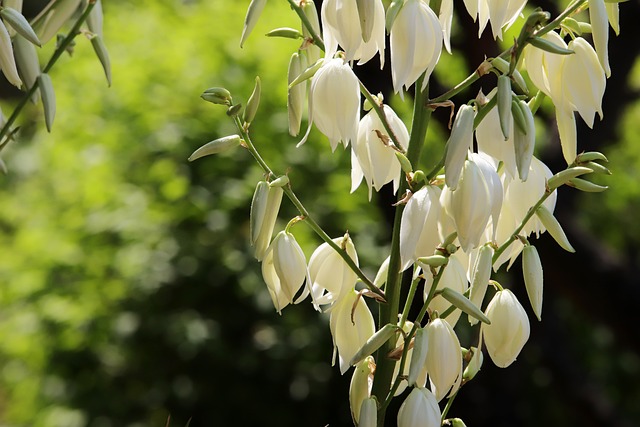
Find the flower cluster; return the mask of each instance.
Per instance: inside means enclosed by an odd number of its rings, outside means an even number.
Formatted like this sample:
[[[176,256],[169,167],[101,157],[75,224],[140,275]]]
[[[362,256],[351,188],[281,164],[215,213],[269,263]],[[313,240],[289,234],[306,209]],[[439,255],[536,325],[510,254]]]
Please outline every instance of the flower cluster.
[[[429,172],[420,171],[420,150],[428,113],[450,99],[444,95],[431,102],[425,90],[443,49],[451,53],[453,0],[441,0],[436,11],[424,0],[393,0],[386,11],[381,0],[325,0],[319,17],[311,0],[288,1],[303,20],[303,32],[292,29],[275,29],[271,35],[304,39],[289,65],[288,88],[289,131],[296,137],[308,104],[308,126],[299,146],[307,140],[314,124],[329,140],[331,150],[351,148],[352,193],[365,180],[370,196],[390,182],[398,196],[392,251],[371,282],[360,269],[356,249],[348,233],[332,240],[322,232],[282,177],[258,183],[251,207],[251,240],[276,311],[310,296],[315,307],[329,312],[335,357],[343,374],[354,365],[349,396],[354,424],[374,427],[378,411],[384,412],[389,400],[410,388],[397,416],[399,426],[441,426],[441,400],[452,397],[477,374],[483,362],[483,345],[496,366],[507,367],[515,361],[530,336],[529,316],[512,291],[491,279],[492,273],[521,259],[525,286],[533,314],[541,320],[543,295],[543,268],[532,240],[548,231],[563,249],[574,251],[554,215],[558,187],[566,185],[594,193],[606,189],[579,177],[589,173],[608,173],[602,153],[578,153],[575,120],[576,111],[590,127],[597,112],[602,119],[602,100],[609,71],[607,47],[609,22],[617,32],[617,4],[596,0],[576,0],[554,22],[546,12],[536,11],[526,18],[517,41],[500,56],[485,61],[463,85],[492,72],[498,76],[497,88],[458,107],[438,166]],[[372,96],[353,72],[353,63],[363,64],[378,55],[382,65],[386,48],[385,29],[389,36],[393,90],[402,98],[405,90],[415,87],[412,133],[381,96]],[[243,113],[222,88],[211,88],[202,97],[227,107],[241,134],[209,142],[191,157],[195,158],[240,144],[249,149],[271,179],[275,177],[252,144],[247,130],[256,113],[258,84]],[[555,174],[535,155],[537,130],[534,117],[545,95],[554,103],[562,149],[568,168]],[[489,23],[495,40],[521,16],[527,0],[464,0],[467,11],[477,21],[480,35]],[[289,229],[297,220],[307,221],[324,241],[308,261]],[[274,225],[284,193],[302,214],[273,238]],[[461,343],[454,329],[464,314],[472,327],[481,321],[478,342]],[[371,296],[389,306],[390,316],[376,325],[365,298]],[[253,0],[249,8],[242,39],[246,40],[265,2]],[[397,299],[401,276],[412,279],[403,311]],[[408,318],[415,294],[421,296],[422,309],[415,319]],[[590,27],[573,18],[581,7],[589,7]],[[591,27],[595,49],[582,35],[582,28]],[[535,87],[528,85],[520,72],[526,73]],[[378,375],[379,364],[391,368]],[[377,376],[384,385],[376,393]],[[455,417],[448,424],[465,425]],[[355,288],[360,280],[367,289]]]

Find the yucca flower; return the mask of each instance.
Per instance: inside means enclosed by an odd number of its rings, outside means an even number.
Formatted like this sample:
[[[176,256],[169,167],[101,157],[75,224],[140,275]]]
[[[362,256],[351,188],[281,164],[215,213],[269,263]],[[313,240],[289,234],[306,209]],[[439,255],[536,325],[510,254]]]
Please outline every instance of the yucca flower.
[[[508,288],[496,293],[485,311],[486,316],[491,320],[491,324],[482,324],[481,329],[484,341],[490,356],[495,365],[499,367],[506,367],[513,363],[529,337],[530,331],[529,321],[526,312],[513,293]]]
[[[358,351],[375,332],[375,323],[372,315],[364,300],[352,286],[330,309],[330,328],[333,339],[334,347],[334,364],[337,352],[341,374],[344,374],[350,367],[349,362]]]
[[[452,327],[446,320],[435,318],[425,327],[428,335],[428,347],[426,359],[426,369],[429,376],[432,391],[437,401],[442,400],[450,390],[452,394],[456,392],[460,384],[462,377],[462,354],[459,340]]]
[[[399,185],[401,168],[400,164],[395,154],[395,150],[384,139],[386,132],[382,123],[375,111],[371,110],[359,121],[358,136],[352,144],[352,183],[351,192],[355,191],[361,183],[363,176],[369,188],[369,199],[371,199],[372,187],[378,192],[386,183],[393,182],[395,194]],[[399,149],[406,150],[409,140],[409,134],[404,124],[392,109],[386,105],[382,106],[388,123],[396,136],[400,145]]]
[[[318,247],[313,253],[309,262],[309,269],[310,281],[315,302],[320,305],[330,304],[335,302],[353,287],[357,279],[356,273],[351,269],[337,252],[325,242]],[[345,234],[343,237],[332,239],[335,243],[344,249],[357,266],[358,264],[358,258],[355,247],[349,235]]]
[[[407,397],[400,407],[397,418],[397,427],[440,427],[441,423],[441,412],[435,397],[427,388],[415,387]]]
[[[318,129],[329,138],[332,150],[336,149],[338,143],[342,142],[346,146],[357,138],[358,123],[360,119],[360,97],[359,82],[352,69],[340,57],[325,61],[313,77],[310,88],[309,97],[309,125],[305,135],[298,145],[302,145],[307,140],[311,127],[314,122]]]
[[[425,87],[429,80],[430,75],[438,61],[442,50],[443,38],[442,28],[437,16],[429,6],[422,0],[407,0],[398,13],[394,21],[390,32],[392,76],[394,91],[402,95],[402,88],[409,88],[422,74],[426,74],[421,89]]]

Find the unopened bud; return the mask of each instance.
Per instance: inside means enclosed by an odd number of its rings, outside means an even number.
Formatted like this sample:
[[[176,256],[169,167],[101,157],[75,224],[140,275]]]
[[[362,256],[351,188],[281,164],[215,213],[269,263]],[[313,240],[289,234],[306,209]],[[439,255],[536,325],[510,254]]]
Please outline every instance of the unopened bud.
[[[557,45],[549,40],[539,37],[532,37],[527,40],[531,45],[537,48],[550,53],[562,55],[569,55],[574,53],[574,51]]]
[[[466,427],[466,425],[461,418],[454,418],[449,420],[452,427]]]
[[[483,361],[483,354],[481,349],[475,347],[471,347],[469,351],[471,351],[472,355],[471,359],[468,364],[464,370],[463,374],[463,378],[466,382],[474,378],[481,368]]]
[[[548,209],[544,205],[540,205],[536,211],[536,214],[544,226],[558,244],[564,249],[569,252],[573,253],[576,251],[569,242],[567,237],[558,221]]]
[[[438,267],[443,266],[448,264],[449,260],[449,258],[441,255],[431,255],[433,256],[422,257],[418,258],[417,261],[425,265],[427,265],[433,267]]]
[[[289,84],[289,89],[313,77],[317,71],[321,68],[324,63],[324,58],[321,58],[313,64],[308,67],[303,71]]]
[[[557,173],[551,177],[548,181],[548,185],[550,192],[557,188],[566,183],[570,180],[579,176],[586,174],[592,173],[593,169],[587,167],[579,166],[571,167]]]
[[[366,357],[371,355],[386,343],[393,335],[397,333],[399,329],[397,325],[387,324],[385,326],[373,334],[356,353],[349,362],[350,365],[354,365],[358,363]]]
[[[258,75],[255,80],[255,84],[254,89],[251,95],[248,99],[246,108],[244,112],[244,123],[251,123],[255,117],[257,111],[260,103],[261,89],[261,81]]]
[[[412,166],[410,161],[409,160],[405,155],[401,153],[396,151],[395,154],[401,166],[402,171],[406,174],[413,172],[413,166]]]
[[[416,170],[411,176],[411,180],[414,182],[420,182],[426,180],[426,176],[424,172],[421,170]]]
[[[204,91],[200,98],[204,99],[204,100],[215,104],[224,105],[231,105],[232,98],[230,93],[227,89],[219,87],[213,87]]]
[[[529,94],[528,88],[524,79],[518,70],[514,70],[511,76],[513,83],[515,83],[517,89],[526,94]],[[503,74],[508,74],[510,67],[510,63],[501,57],[497,57],[490,60],[492,66]]]
[[[287,105],[289,128],[290,135],[297,136],[300,130],[302,116],[306,95],[306,85],[298,85],[293,87],[289,86],[287,96]],[[306,56],[295,52],[290,59],[288,70],[288,84],[290,85],[301,73],[307,66],[307,61]]]
[[[376,398],[373,396],[366,399],[362,402],[360,413],[360,418],[358,423],[358,427],[377,427],[377,411],[378,411]]]
[[[267,0],[252,0],[250,4],[245,18],[243,31],[241,36],[240,47],[242,48],[244,43],[252,31],[256,24],[263,10]]]
[[[281,188],[289,184],[289,179],[287,175],[283,175],[270,182],[269,181],[269,186],[272,187],[279,187]]]
[[[585,152],[577,155],[576,160],[576,164],[581,164],[586,162],[595,161],[601,161],[608,162],[608,160],[605,155],[599,152]]]
[[[221,153],[239,145],[240,145],[241,140],[240,136],[236,135],[228,135],[230,136],[223,137],[210,142],[202,146],[195,151],[188,159],[190,162],[202,157],[213,154]]]
[[[96,35],[91,38],[92,47],[102,66],[108,85],[111,86],[111,70],[110,59],[105,43],[100,35]]]
[[[375,370],[375,365],[373,357],[369,356],[356,365],[352,375],[349,390],[349,401],[353,420],[356,425],[361,421],[363,403],[370,397],[371,389],[373,381],[373,377]]]
[[[582,35],[582,30],[580,27],[579,22],[572,18],[568,17],[562,21],[562,25],[563,25],[578,35]]]
[[[18,11],[9,7],[3,7],[0,11],[0,16],[19,34],[32,43],[39,46],[42,44],[34,31],[24,16]]]
[[[424,367],[428,350],[428,335],[425,328],[418,328],[415,335],[414,344],[409,367],[408,382],[408,386],[415,386],[421,373],[424,369]]]
[[[527,179],[534,152],[536,132],[535,131],[535,123],[533,115],[527,103],[523,100],[514,101],[516,107],[511,111],[519,111],[524,122],[524,128],[527,132],[523,132],[519,125],[515,128],[514,135],[515,158],[519,176],[522,181],[526,181]],[[514,113],[514,121],[516,116]]]
[[[38,83],[42,99],[46,126],[48,132],[51,132],[52,127],[56,111],[56,100],[51,78],[48,74],[43,73],[38,76]]]
[[[528,296],[534,312],[539,321],[541,319],[541,314],[543,299],[543,271],[541,262],[535,246],[530,245],[526,245],[523,250],[522,261],[522,265],[524,280]]]
[[[452,190],[456,190],[468,152],[473,143],[473,130],[475,113],[473,107],[466,105],[462,105],[459,109],[454,121],[450,137],[446,144],[445,163],[445,181],[448,187]]]
[[[303,38],[302,33],[295,29],[286,27],[278,28],[270,31],[265,35],[268,37],[279,37],[293,39],[298,39]]]
[[[500,125],[505,142],[509,139],[511,128],[511,124],[512,116],[511,112],[512,98],[511,81],[508,76],[504,75],[498,76],[497,95],[497,103]]]
[[[612,174],[610,170],[604,166],[599,164],[600,163],[592,162],[588,162],[582,165],[586,167],[592,169],[594,173],[599,174],[611,175]]]
[[[279,210],[283,194],[282,188],[278,187],[270,187],[268,183],[264,181],[260,181],[257,185],[251,204],[250,223],[250,231],[251,243],[255,248],[255,257],[261,261],[269,245]]]
[[[226,113],[229,117],[233,117],[237,116],[240,112],[242,108],[242,104],[240,103],[238,103],[228,108]]]
[[[481,306],[488,286],[491,275],[492,263],[492,259],[494,251],[490,244],[489,246],[488,244],[481,247],[479,251],[473,267],[469,297],[470,302],[477,307]],[[474,317],[469,317],[468,319],[471,325],[475,325],[478,320]]]
[[[14,50],[15,54],[15,60],[19,71],[27,90],[31,88],[35,83],[41,71],[39,63],[37,51],[34,45],[18,33],[13,39]]]
[[[481,310],[462,294],[450,288],[446,287],[442,289],[440,295],[442,296],[454,306],[464,312],[468,315],[473,317],[485,323],[490,324],[490,321]]]
[[[575,188],[581,191],[595,193],[602,192],[608,189],[608,186],[602,186],[583,179],[578,178],[574,178],[567,182],[568,186]]]

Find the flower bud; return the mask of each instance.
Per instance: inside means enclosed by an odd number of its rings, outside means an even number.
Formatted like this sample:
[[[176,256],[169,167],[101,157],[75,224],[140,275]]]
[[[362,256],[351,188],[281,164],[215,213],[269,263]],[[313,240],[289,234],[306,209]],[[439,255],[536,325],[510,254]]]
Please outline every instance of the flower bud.
[[[529,337],[530,331],[529,322],[525,311],[513,293],[509,289],[505,289],[496,293],[486,309],[485,313],[491,321],[491,324],[482,324],[481,331],[490,356],[495,365],[499,367],[506,367],[513,363],[525,344]]]
[[[43,45],[53,38],[60,29],[71,17],[78,8],[82,0],[57,0],[52,5],[36,22],[34,25],[34,29],[38,37]]]
[[[575,252],[575,250],[569,242],[561,226],[557,220],[549,210],[543,205],[536,210],[536,214],[544,226],[554,239],[562,248],[571,253]]]
[[[258,109],[260,101],[261,89],[261,81],[258,75],[255,80],[255,84],[254,89],[247,102],[246,108],[244,112],[243,121],[246,123],[251,123],[255,117],[255,115]]]
[[[383,124],[375,111],[371,110],[360,120],[356,139],[352,145],[352,184],[351,191],[354,192],[364,178],[369,188],[369,198],[370,200],[373,187],[378,192],[386,183],[393,182],[395,193],[399,185],[400,179],[401,165],[396,156],[396,151],[381,138],[382,133],[385,132]],[[409,134],[404,124],[390,107],[383,105],[383,111],[389,125],[398,139],[399,148],[404,150],[408,146]]]
[[[375,334],[371,336],[361,348],[357,352],[349,362],[349,364],[353,366],[375,352],[398,332],[399,328],[398,326],[390,324],[386,324],[383,328],[379,329]]]
[[[24,16],[18,11],[10,7],[3,7],[0,11],[0,16],[19,34],[27,40],[34,44],[41,46],[41,43],[34,31]]]
[[[355,366],[352,376],[349,389],[349,400],[352,418],[355,425],[358,425],[360,418],[363,402],[370,397],[373,383],[375,369],[376,365],[372,356],[368,356]]]
[[[55,94],[50,76],[45,73],[41,73],[38,77],[38,83],[43,104],[46,128],[49,133],[51,131],[56,111],[56,101]]]
[[[410,387],[423,385],[425,384],[417,384],[419,378],[425,369],[425,365],[427,356],[429,342],[428,338],[428,334],[425,328],[418,328],[415,335],[413,348],[410,360],[408,379],[408,384]]]
[[[268,37],[279,37],[293,39],[299,39],[304,37],[301,32],[293,28],[284,27],[282,28],[278,28],[270,31],[265,35]]]
[[[111,86],[111,68],[109,55],[105,43],[100,35],[94,35],[91,39],[92,46],[103,68],[108,85]]]
[[[325,242],[318,247],[311,256],[309,263],[309,272],[315,300],[319,304],[330,304],[340,299],[343,294],[352,288],[357,279],[356,273],[351,269],[337,252]],[[358,264],[358,259],[355,247],[349,235],[345,234],[343,237],[332,239],[336,244],[344,249],[357,266]]]
[[[204,100],[215,104],[224,105],[228,106],[231,105],[232,98],[230,93],[227,89],[219,87],[213,87],[206,90],[200,97]]]
[[[493,248],[488,244],[481,247],[475,260],[472,271],[469,297],[469,301],[477,307],[481,307],[487,289],[491,274],[493,252]],[[470,316],[468,319],[471,325],[474,325],[479,321],[475,318]]]
[[[466,425],[463,421],[462,419],[458,418],[452,418],[454,419],[450,419],[450,425],[453,427],[466,427]]]
[[[526,245],[523,250],[522,265],[524,280],[528,297],[534,312],[539,321],[541,319],[541,314],[543,299],[543,271],[541,262],[535,246],[530,245]]]
[[[591,168],[584,166],[577,166],[573,167],[570,167],[557,173],[550,178],[549,179],[547,184],[550,190],[554,190],[559,187],[563,185],[573,178],[595,172]]]
[[[16,34],[13,39],[15,58],[16,64],[25,85],[25,89],[29,90],[35,83],[41,71],[37,52],[34,45],[19,34]]]
[[[12,46],[10,36],[7,29],[2,21],[0,21],[0,67],[3,73],[9,82],[18,88],[21,87],[22,83],[17,70]]]
[[[289,129],[290,135],[297,136],[299,132],[302,119],[304,104],[307,92],[307,85],[296,85],[294,86],[289,86],[287,94],[287,105]],[[306,56],[295,52],[290,59],[288,70],[288,84],[290,85],[307,67]]]
[[[374,285],[379,288],[383,288],[386,283],[389,268],[390,256],[383,261],[374,279]]]
[[[401,92],[403,87],[407,89],[424,73],[425,76],[421,90],[425,88],[429,80],[430,75],[438,61],[442,50],[443,38],[442,29],[438,18],[430,7],[424,2],[420,0],[407,0],[396,15],[390,31],[392,80],[395,93]]]
[[[519,176],[522,181],[527,180],[530,167],[533,156],[535,145],[535,139],[536,135],[534,117],[527,103],[520,99],[516,104],[519,111],[521,111],[524,119],[524,132],[517,127],[514,131],[515,158]]]
[[[453,124],[452,131],[446,146],[445,161],[445,181],[448,187],[452,190],[456,190],[468,151],[472,148],[473,140],[473,130],[475,113],[473,107],[466,105],[462,105],[459,109]]]
[[[243,31],[241,36],[240,47],[242,48],[244,43],[252,31],[256,24],[263,10],[267,0],[252,0],[250,4],[245,18]]]
[[[90,31],[97,36],[102,37],[103,35],[103,11],[102,7],[101,0],[96,0],[95,4],[89,14],[86,21]]]
[[[346,292],[331,308],[330,313],[330,328],[333,339],[334,347],[334,364],[336,352],[337,352],[339,360],[340,371],[342,375],[350,368],[349,362],[357,352],[375,332],[375,325],[373,317],[363,298],[359,297],[358,293],[352,287],[351,290]]]
[[[321,33],[320,21],[318,16],[316,7],[313,0],[305,0],[301,5],[304,12],[312,27],[316,34],[320,35]],[[322,56],[322,51],[318,46],[312,43],[309,43],[304,50],[310,64],[316,63]],[[303,23],[302,28],[303,35],[307,40],[311,40],[311,35],[306,26]]]
[[[617,2],[615,3],[605,2],[605,7],[609,22],[616,35],[620,35],[619,14],[619,7]]]
[[[437,401],[442,400],[448,392],[455,393],[460,385],[462,373],[462,356],[460,344],[458,338],[450,324],[442,319],[436,318],[429,323],[425,328],[428,335],[428,347],[426,361],[426,367],[433,392]]]
[[[397,427],[440,427],[441,423],[441,412],[435,397],[428,389],[424,388],[414,387],[400,407],[397,418]]]
[[[511,177],[516,175],[517,168],[515,148],[514,126],[509,126],[512,130],[507,141],[505,141],[500,124],[500,118],[497,108],[492,108],[476,128],[476,137],[479,151],[503,162],[505,172]]]
[[[497,106],[501,130],[505,141],[509,139],[511,132],[511,124],[513,120],[511,113],[512,98],[511,83],[509,77],[505,75],[498,76],[497,97]]]
[[[240,136],[234,134],[224,137],[217,139],[206,144],[197,149],[188,159],[190,162],[202,157],[213,154],[221,153],[241,144],[241,140]]]
[[[279,210],[283,194],[282,188],[278,187],[271,187],[266,181],[261,181],[257,185],[251,204],[250,225],[251,244],[255,247],[255,256],[260,262],[265,254],[269,245]]]
[[[292,234],[286,231],[280,231],[276,236],[267,251],[262,263],[262,274],[267,286],[274,305],[278,313],[289,304],[294,302],[294,298],[302,286],[307,276],[307,272],[306,259],[302,250]],[[306,290],[296,302],[299,302],[307,296],[309,292]]]
[[[314,123],[319,130],[328,137],[334,152],[339,142],[343,143],[346,148],[351,141],[356,140],[358,129],[358,123],[360,119],[360,97],[359,82],[352,69],[339,57],[325,62],[312,79],[309,96],[309,126],[305,135],[298,145],[302,145],[307,139],[311,129],[311,124]]]
[[[593,192],[595,193],[602,192],[608,189],[608,186],[604,186],[598,185],[589,181],[578,178],[574,178],[569,180],[566,185],[577,189],[581,191],[588,192]]]
[[[549,96],[557,107],[561,104],[563,96],[562,81],[562,67],[565,56],[548,52],[532,45],[527,45],[524,50],[523,54],[525,67],[534,85],[544,93]],[[545,40],[561,48],[567,50],[567,45],[557,32],[550,32],[541,37]]]
[[[489,319],[483,314],[479,308],[475,305],[466,297],[462,294],[450,288],[446,287],[441,291],[440,295],[449,302],[455,307],[461,310],[466,313],[469,317],[473,317],[486,323],[490,323]]]

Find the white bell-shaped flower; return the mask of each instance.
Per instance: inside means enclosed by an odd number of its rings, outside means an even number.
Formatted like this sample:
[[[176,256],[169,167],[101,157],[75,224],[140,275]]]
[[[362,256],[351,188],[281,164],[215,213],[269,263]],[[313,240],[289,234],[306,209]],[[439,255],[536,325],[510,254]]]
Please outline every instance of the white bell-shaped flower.
[[[495,237],[496,230],[503,202],[503,186],[497,171],[498,160],[484,153],[471,153],[469,156],[470,160],[474,161],[479,167],[489,190],[491,210],[491,222],[493,231],[491,237]]]
[[[360,416],[363,402],[370,397],[371,393],[376,365],[372,356],[368,356],[363,360],[355,365],[350,384],[349,391],[349,401],[353,421],[357,426],[360,421]]]
[[[407,203],[402,213],[400,233],[400,243],[401,269],[404,271],[419,257],[432,255],[441,240],[438,232],[439,222],[442,212],[442,208],[440,200],[441,190],[435,186],[427,185],[414,193]]]
[[[356,0],[325,0],[322,5],[321,16],[323,27],[323,37],[325,44],[325,57],[332,58],[338,50],[338,45],[344,50],[347,61],[360,60],[359,64],[367,63],[375,54],[379,52],[382,65],[384,64],[385,32],[385,25],[384,8],[381,0],[368,0],[373,2],[373,16],[368,18],[373,18],[372,28],[369,40],[365,41],[362,36],[364,32],[361,26],[362,21],[360,17]]]
[[[357,137],[358,123],[360,119],[360,97],[359,82],[352,69],[341,58],[335,58],[324,62],[321,68],[317,71],[312,80],[309,95],[309,124],[305,136],[298,144],[299,146],[306,142],[313,122],[319,130],[329,138],[332,150],[335,150],[340,141],[346,146]]]
[[[352,286],[336,303],[330,310],[330,328],[333,339],[334,347],[334,364],[337,351],[341,374],[344,374],[350,366],[349,362],[358,351],[375,332],[375,325],[373,317],[363,298],[362,299],[359,295]]]
[[[522,10],[526,4],[528,0],[477,0],[477,11],[479,18],[479,36],[482,34],[489,20],[491,21],[492,32],[494,39],[502,39],[502,31],[508,29],[515,21],[519,17]],[[469,13],[472,17],[476,17],[472,11],[475,10],[475,5],[472,6],[473,0],[469,1],[465,0],[465,4]]]
[[[283,308],[294,301],[294,297],[300,290],[307,277],[307,270],[306,259],[304,253],[292,234],[286,231],[280,231],[276,236],[267,251],[262,263],[262,273],[276,310],[280,313]],[[296,302],[303,300],[310,292],[306,289]]]
[[[506,367],[513,363],[528,339],[530,334],[530,326],[526,312],[513,293],[507,289],[496,292],[484,313],[490,320],[492,324],[482,324],[481,328],[484,342],[491,358],[495,365],[499,367]]]
[[[378,192],[383,185],[393,181],[395,194],[399,185],[401,173],[401,166],[395,154],[395,150],[379,136],[384,136],[386,132],[382,123],[375,111],[371,109],[360,121],[357,138],[352,144],[352,183],[351,192],[356,190],[364,177],[369,189],[369,199],[371,199],[372,187]],[[401,149],[406,150],[409,140],[409,134],[405,125],[390,107],[383,105],[383,109],[386,119],[398,140]]]
[[[450,390],[452,394],[456,392],[460,385],[462,374],[462,353],[459,340],[450,324],[442,319],[436,318],[426,326],[428,337],[428,347],[426,361],[426,366],[432,390],[435,396],[437,401],[442,400]]]
[[[398,13],[395,19],[390,32],[392,76],[394,91],[402,95],[402,87],[409,88],[422,74],[426,73],[422,88],[426,87],[430,75],[438,61],[442,50],[443,38],[442,28],[437,16],[423,0],[407,0]]]
[[[463,295],[468,288],[467,270],[464,264],[460,261],[458,252],[450,257],[445,269],[437,286],[437,291],[447,287]],[[440,295],[436,295],[429,304],[430,309],[441,314],[451,306],[450,302]],[[455,309],[452,313],[443,320],[447,322],[454,328],[462,313],[460,309]],[[433,282],[433,278],[430,274],[426,274],[424,290],[424,298],[426,299]]]
[[[441,412],[435,397],[427,388],[415,387],[407,397],[401,406],[398,413],[397,422],[397,427],[440,427],[441,423]]]
[[[511,131],[508,139],[505,141],[501,130],[499,114],[497,108],[492,108],[490,111],[477,126],[475,133],[479,151],[487,154],[503,162],[505,171],[512,177],[517,175],[517,171],[514,143],[514,128],[513,119],[511,116]]]
[[[565,57],[565,55],[556,54],[540,49],[529,44],[525,48],[523,52],[524,62],[524,66],[531,80],[535,86],[552,99],[557,108],[563,101],[562,76],[562,68]],[[568,47],[560,35],[555,32],[549,32],[541,37],[545,40],[552,43],[561,48],[567,49]]]
[[[473,107],[466,105],[462,105],[459,109],[452,126],[451,133],[446,145],[445,162],[445,182],[450,189],[455,190],[457,186],[464,163],[467,157],[467,155],[473,144],[473,130],[475,113]]]
[[[596,111],[602,120],[603,115],[602,106],[602,99],[605,91],[606,83],[605,73],[600,64],[595,50],[585,39],[578,37],[569,43],[568,48],[576,53],[565,57],[563,67],[563,93],[573,109],[579,113],[587,125],[592,128]]]
[[[489,185],[485,179],[482,169],[473,160],[466,160],[458,185],[456,190],[450,190],[446,185],[442,192],[441,201],[446,212],[453,221],[462,248],[466,253],[479,245],[493,211],[492,200],[497,199],[491,192]]]
[[[314,300],[317,304],[322,305],[333,303],[352,288],[357,279],[356,273],[351,269],[337,252],[325,242],[318,247],[313,253],[309,261],[309,274]],[[335,243],[344,249],[357,266],[358,264],[358,259],[354,244],[347,233],[343,237],[332,239]]]

